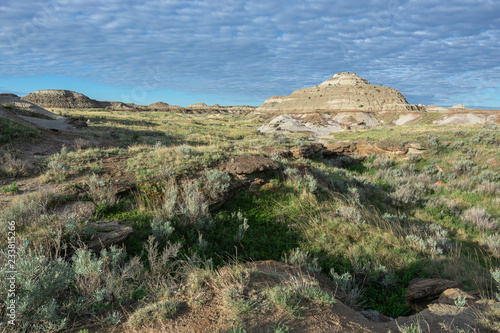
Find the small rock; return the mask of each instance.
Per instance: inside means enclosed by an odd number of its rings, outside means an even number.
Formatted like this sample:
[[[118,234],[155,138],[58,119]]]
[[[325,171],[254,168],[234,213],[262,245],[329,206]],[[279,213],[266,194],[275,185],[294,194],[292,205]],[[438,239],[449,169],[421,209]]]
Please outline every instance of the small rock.
[[[108,222],[110,223],[94,224],[92,226],[98,233],[94,234],[88,244],[89,249],[97,252],[111,245],[123,243],[133,231],[132,227],[128,226],[121,225],[115,222]]]
[[[440,304],[455,305],[455,301],[460,297],[465,297],[467,301],[465,304],[469,306],[474,304],[474,302],[478,300],[475,296],[472,295],[467,292],[457,288],[451,288],[441,292],[443,293],[439,296],[438,301]]]
[[[221,166],[221,170],[231,174],[250,174],[272,170],[276,170],[280,167],[278,163],[270,159],[265,157],[253,156],[236,156],[231,158]]]
[[[381,323],[385,322],[389,322],[393,320],[392,318],[386,316],[379,312],[375,310],[365,310],[360,312],[364,317],[372,321]]]

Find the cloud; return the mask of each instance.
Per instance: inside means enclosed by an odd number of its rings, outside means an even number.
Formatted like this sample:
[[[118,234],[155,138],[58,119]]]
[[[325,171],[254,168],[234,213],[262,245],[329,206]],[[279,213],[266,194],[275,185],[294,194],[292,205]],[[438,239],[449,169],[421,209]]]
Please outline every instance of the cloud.
[[[464,99],[468,92],[479,100],[485,90],[500,104],[500,60],[497,55],[500,42],[500,3],[494,1],[372,0],[353,1],[299,0],[284,1],[202,0],[193,1],[85,0],[27,0],[22,2],[9,0],[0,9],[2,28],[0,32],[0,77],[58,75],[82,78],[102,83],[132,87],[148,82],[155,90],[168,89],[180,91],[241,97],[262,101],[269,96],[290,93],[297,88],[314,85],[341,71],[355,72],[375,83],[393,86],[409,96],[411,103],[447,103],[454,96]]]

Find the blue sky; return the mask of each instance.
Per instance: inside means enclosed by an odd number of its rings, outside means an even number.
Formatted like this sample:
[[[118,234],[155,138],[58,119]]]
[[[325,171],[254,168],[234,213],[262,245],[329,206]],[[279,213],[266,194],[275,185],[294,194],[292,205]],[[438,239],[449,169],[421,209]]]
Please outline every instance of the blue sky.
[[[410,103],[446,105],[464,104],[470,107],[500,105],[500,1],[478,0],[443,1],[425,0],[362,0],[354,1],[308,0],[267,1],[219,0],[3,0],[0,6],[0,92],[12,92],[22,96],[37,89],[66,89],[78,91],[98,100],[118,100],[140,104],[148,104],[161,100],[168,103],[186,106],[198,102],[226,105],[244,104],[259,105],[267,98],[274,95],[288,95],[296,89],[315,85],[342,71],[354,72],[373,83],[394,87],[404,93]]]

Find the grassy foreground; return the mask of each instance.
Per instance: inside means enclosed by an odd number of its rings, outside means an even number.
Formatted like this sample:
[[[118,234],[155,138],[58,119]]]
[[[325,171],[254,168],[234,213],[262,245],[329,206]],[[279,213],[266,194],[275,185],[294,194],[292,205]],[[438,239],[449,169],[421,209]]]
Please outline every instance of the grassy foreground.
[[[393,318],[413,313],[403,300],[409,280],[418,277],[437,277],[455,280],[491,299],[497,291],[493,273],[500,265],[500,129],[494,125],[476,126],[435,126],[391,127],[336,133],[331,140],[360,140],[394,145],[417,144],[426,149],[425,153],[403,157],[369,156],[361,161],[351,157],[328,159],[287,159],[274,156],[280,167],[276,175],[260,188],[242,189],[227,201],[225,195],[237,179],[217,168],[220,163],[238,155],[262,155],[262,147],[289,148],[307,144],[306,135],[262,135],[255,129],[266,121],[261,115],[218,115],[147,112],[139,113],[67,110],[63,113],[90,119],[91,126],[83,130],[73,146],[32,165],[26,165],[11,152],[7,144],[16,139],[16,123],[5,123],[10,129],[3,137],[1,176],[28,180],[46,189],[39,191],[21,191],[13,181],[1,190],[13,199],[0,213],[1,234],[6,235],[15,223],[18,276],[16,290],[18,328],[22,331],[57,331],[93,317],[109,326],[118,325],[125,331],[137,331],[174,318],[183,302],[192,308],[203,305],[202,291],[219,290],[226,296],[223,303],[239,328],[260,308],[282,308],[293,317],[300,316],[299,300],[305,298],[326,303],[333,302],[333,295],[325,294],[315,287],[291,284],[285,289],[269,288],[259,300],[244,297],[243,290],[254,272],[239,264],[227,267],[228,263],[275,259],[328,275],[347,294],[346,304],[357,310],[373,309]],[[95,254],[84,246],[95,231],[93,224],[114,221],[134,228],[123,249],[112,247]],[[0,300],[7,303],[9,287],[9,240],[4,236],[1,240]],[[57,208],[81,199],[94,203],[93,216],[61,215]],[[210,204],[226,201],[220,209],[209,211]],[[94,147],[95,138],[109,143],[107,147]],[[115,189],[120,186],[130,189],[117,196]],[[25,131],[30,138],[38,137],[37,131]],[[0,327],[7,329],[8,319],[5,315]],[[53,192],[47,183],[58,187]]]

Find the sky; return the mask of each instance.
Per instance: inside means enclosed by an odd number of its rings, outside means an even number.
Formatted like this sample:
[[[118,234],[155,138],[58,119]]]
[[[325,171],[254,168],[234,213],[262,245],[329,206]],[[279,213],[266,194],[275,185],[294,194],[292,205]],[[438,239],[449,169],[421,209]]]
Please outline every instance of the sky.
[[[355,1],[319,0],[255,1],[229,0],[3,0],[0,4],[0,92],[17,93],[20,97],[39,89],[64,89],[77,91],[97,100],[120,101],[139,104],[149,104],[160,100],[170,104],[185,106],[199,102],[224,105],[261,105],[269,96],[288,95],[297,89],[317,85],[339,72],[353,72],[373,83],[396,88],[404,94],[409,102],[447,106],[463,104],[469,107],[500,107],[500,0],[359,0]]]

